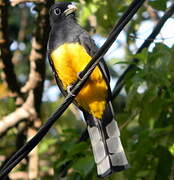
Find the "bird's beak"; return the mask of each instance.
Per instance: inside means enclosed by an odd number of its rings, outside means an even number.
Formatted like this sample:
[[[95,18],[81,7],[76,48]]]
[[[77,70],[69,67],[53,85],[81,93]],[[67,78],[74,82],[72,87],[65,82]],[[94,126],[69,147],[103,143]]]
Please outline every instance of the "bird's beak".
[[[68,9],[65,10],[64,13],[66,16],[76,11],[77,9],[77,8],[74,4],[70,4],[69,6],[68,4]]]

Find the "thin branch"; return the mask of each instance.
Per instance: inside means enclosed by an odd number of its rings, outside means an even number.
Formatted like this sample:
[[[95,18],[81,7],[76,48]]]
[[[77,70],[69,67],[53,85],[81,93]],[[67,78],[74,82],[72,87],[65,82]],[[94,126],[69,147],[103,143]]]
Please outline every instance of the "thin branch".
[[[36,115],[35,109],[33,107],[33,93],[30,93],[30,94],[27,99],[25,103],[19,108],[18,108],[13,112],[10,114],[6,116],[2,119],[0,121],[0,136],[1,136],[5,133],[11,128],[13,127],[21,121],[25,119],[32,118],[30,117],[35,117]]]
[[[40,113],[40,107],[42,98],[43,88],[45,77],[45,64],[47,48],[47,43],[49,31],[50,30],[49,25],[49,7],[53,4],[53,0],[45,1],[48,3],[46,4],[39,4],[37,9],[38,13],[37,19],[36,22],[37,26],[34,33],[34,36],[32,40],[32,48],[29,59],[30,63],[30,69],[29,78],[27,82],[24,87],[21,88],[21,92],[25,93],[31,90],[33,90],[34,94],[34,105],[36,109],[37,112]]]
[[[130,7],[125,13],[123,16],[129,11],[128,15],[125,17],[121,24],[117,24],[113,30],[109,35],[106,41],[103,46],[99,49],[95,56],[91,59],[90,63],[90,67],[88,64],[87,66],[81,75],[82,75],[81,79],[76,81],[75,85],[72,90],[72,94],[68,94],[65,100],[62,104],[56,111],[40,129],[36,135],[17,152],[10,159],[4,166],[0,172],[0,176],[1,178],[8,174],[29,152],[37,145],[49,130],[55,122],[63,113],[73,101],[78,93],[79,93],[84,84],[94,69],[101,58],[106,52],[117,38],[119,34],[125,26],[131,19],[136,12],[141,6],[145,0],[134,0]],[[74,94],[75,96],[71,95]]]
[[[11,5],[14,6],[18,5],[19,4],[28,2],[39,3],[45,3],[45,0],[11,0]]]
[[[12,55],[10,49],[10,43],[8,35],[8,15],[9,1],[7,0],[0,0],[0,50],[1,48],[0,59],[2,60],[3,64],[3,70],[5,75],[5,79],[7,83],[10,90],[14,93],[18,95],[22,93],[20,93],[20,88],[16,75],[14,71],[14,66],[12,62]]]
[[[6,116],[2,119],[0,121],[0,138],[5,132],[6,134],[7,130],[13,127],[22,120],[29,117],[30,115],[26,109],[22,107],[21,107],[19,108],[18,108],[13,112],[7,116]]]
[[[35,147],[31,152],[28,157],[28,175],[29,179],[37,179],[37,178],[39,174],[39,162],[38,151],[38,147]],[[35,129],[33,128],[29,128],[27,134],[27,138],[30,139],[37,133]]]
[[[25,85],[21,88],[22,93],[26,93],[35,88],[36,88],[38,83],[42,81],[42,79],[41,74],[37,71],[40,69],[36,68],[37,66],[37,61],[42,60],[43,62],[43,56],[40,52],[40,51],[42,47],[42,45],[41,44],[37,42],[36,38],[34,37],[32,40],[32,48],[29,59],[30,63],[30,69],[29,78]],[[43,66],[41,69],[43,68],[45,69]],[[44,62],[41,63],[44,64]]]
[[[13,180],[13,179],[17,179],[15,180],[20,179],[26,180],[29,179],[27,172],[19,171],[21,172],[15,172],[9,175],[9,178]]]
[[[148,48],[153,41],[151,40],[155,40],[156,37],[159,33],[167,20],[173,15],[174,11],[174,2],[161,18],[157,24],[156,25],[152,32],[140,47],[137,52],[136,54],[140,53],[144,48]],[[119,78],[114,88],[113,93],[113,99],[116,98],[122,89],[125,83],[125,78],[128,73],[133,70],[136,69],[136,65],[135,64],[139,61],[138,59],[134,59],[132,60],[133,64],[130,64],[127,68]]]
[[[25,39],[26,34],[27,32],[26,30],[28,25],[29,13],[29,8],[28,10],[27,6],[23,6],[25,7],[21,8],[20,19],[20,26],[19,26],[20,28],[18,32],[18,36],[17,39],[18,43],[20,43],[24,41]],[[15,65],[18,64],[18,63],[21,59],[22,61],[24,57],[22,51],[19,50],[19,46],[14,52],[13,54],[12,61]]]

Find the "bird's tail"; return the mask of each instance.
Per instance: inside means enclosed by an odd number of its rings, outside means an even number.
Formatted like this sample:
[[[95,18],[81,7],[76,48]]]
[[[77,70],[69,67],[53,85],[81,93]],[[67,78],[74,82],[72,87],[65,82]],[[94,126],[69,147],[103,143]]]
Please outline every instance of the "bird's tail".
[[[94,157],[97,167],[98,176],[103,178],[108,176],[115,172],[121,171],[128,168],[128,163],[120,138],[120,133],[118,128],[117,123],[113,118],[111,107],[112,106],[108,104],[107,108],[105,112],[102,120],[97,119],[88,114],[85,119],[87,120],[88,130],[88,131],[91,141]],[[107,118],[109,119],[104,119]]]

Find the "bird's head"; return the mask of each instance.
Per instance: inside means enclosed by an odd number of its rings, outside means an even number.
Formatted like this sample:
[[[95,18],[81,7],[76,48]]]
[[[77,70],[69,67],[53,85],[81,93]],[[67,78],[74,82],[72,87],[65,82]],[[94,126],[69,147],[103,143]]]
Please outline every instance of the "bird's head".
[[[51,6],[50,11],[50,23],[53,24],[61,19],[66,18],[68,15],[73,14],[75,17],[75,12],[77,9],[77,8],[74,3],[68,2],[56,2],[55,4]]]

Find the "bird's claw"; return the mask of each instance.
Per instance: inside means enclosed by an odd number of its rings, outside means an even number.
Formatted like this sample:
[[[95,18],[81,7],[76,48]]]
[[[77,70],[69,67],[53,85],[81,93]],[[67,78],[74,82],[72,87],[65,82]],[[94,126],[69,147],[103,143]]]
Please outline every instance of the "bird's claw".
[[[77,73],[77,78],[80,80],[82,80],[81,76],[83,71],[81,71]]]
[[[74,86],[70,85],[67,87],[67,90],[68,94],[72,95],[70,96],[76,96],[71,92],[71,88]]]
[[[76,96],[71,92],[73,85],[69,85],[67,88],[68,95],[69,94],[72,96]],[[81,75],[82,75],[82,71],[81,71],[77,73],[77,78],[80,80],[82,80]]]

